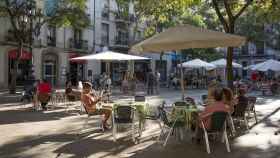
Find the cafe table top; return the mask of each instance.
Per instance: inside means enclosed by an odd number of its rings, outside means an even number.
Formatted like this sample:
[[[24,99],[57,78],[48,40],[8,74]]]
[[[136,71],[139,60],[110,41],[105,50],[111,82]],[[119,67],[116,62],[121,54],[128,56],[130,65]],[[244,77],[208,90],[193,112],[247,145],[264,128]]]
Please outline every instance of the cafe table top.
[[[189,127],[190,129],[190,122],[194,120],[192,113],[195,112],[199,113],[199,112],[203,111],[205,107],[201,105],[199,105],[191,106],[193,105],[186,107],[176,107],[174,106],[172,110],[172,116],[173,114],[172,118],[173,120],[175,119],[183,121],[185,121],[188,128]]]

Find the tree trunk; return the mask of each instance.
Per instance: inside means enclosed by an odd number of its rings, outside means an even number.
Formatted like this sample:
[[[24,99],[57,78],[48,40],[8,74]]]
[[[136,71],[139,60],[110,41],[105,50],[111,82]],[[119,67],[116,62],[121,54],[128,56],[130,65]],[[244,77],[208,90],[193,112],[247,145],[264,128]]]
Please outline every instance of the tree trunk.
[[[227,69],[226,67],[227,71],[227,86],[232,89],[233,89],[233,68],[232,64],[233,58],[233,47],[228,47],[227,50]],[[235,30],[233,29],[235,28],[234,21],[230,21],[229,24],[229,28],[228,33],[233,34],[234,34]]]
[[[21,55],[22,51],[22,50],[23,45],[21,41],[19,44],[16,60],[15,58],[13,64],[13,69],[11,69],[11,81],[9,89],[10,94],[16,94],[17,79],[18,65],[20,59],[19,59]]]
[[[233,89],[233,68],[232,64],[233,58],[233,47],[228,47],[227,50],[227,86],[232,89]]]

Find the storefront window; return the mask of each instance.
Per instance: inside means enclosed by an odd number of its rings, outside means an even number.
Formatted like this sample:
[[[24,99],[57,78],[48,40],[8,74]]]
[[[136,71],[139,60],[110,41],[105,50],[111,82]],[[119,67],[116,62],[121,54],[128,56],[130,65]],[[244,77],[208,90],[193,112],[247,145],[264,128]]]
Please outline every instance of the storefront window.
[[[47,54],[43,56],[43,79],[45,79],[50,83],[53,85],[56,85],[57,81],[57,65],[58,57],[54,54]]]

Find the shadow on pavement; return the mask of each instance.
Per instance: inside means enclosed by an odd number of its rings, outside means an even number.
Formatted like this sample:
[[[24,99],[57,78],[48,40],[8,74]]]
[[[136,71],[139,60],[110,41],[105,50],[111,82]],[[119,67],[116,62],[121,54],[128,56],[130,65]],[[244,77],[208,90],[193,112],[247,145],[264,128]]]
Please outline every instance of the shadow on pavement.
[[[0,125],[7,124],[23,123],[30,122],[36,122],[45,121],[58,120],[65,117],[77,115],[77,113],[69,113],[71,112],[66,113],[65,111],[49,111],[46,113],[45,113],[41,111],[34,111],[23,109],[14,109],[16,110],[12,110],[0,111]]]
[[[74,141],[81,138],[81,136],[83,137],[87,137],[88,135],[97,134],[93,136],[90,136],[93,138],[103,134],[101,133],[97,133],[101,130],[95,130],[93,131],[83,132],[83,134],[81,135],[77,135],[76,133],[72,134],[58,134],[54,135],[38,136],[31,136],[25,137],[4,145],[0,146],[0,157],[8,157],[15,158],[20,156],[18,155],[22,155],[19,157],[25,157],[24,155],[22,154],[25,150],[33,148],[35,148],[40,145],[50,143],[65,143]],[[38,155],[41,155],[38,157],[44,157],[40,151],[37,151]],[[29,155],[25,158],[30,157],[33,157],[28,154]],[[36,157],[38,156],[33,156]]]

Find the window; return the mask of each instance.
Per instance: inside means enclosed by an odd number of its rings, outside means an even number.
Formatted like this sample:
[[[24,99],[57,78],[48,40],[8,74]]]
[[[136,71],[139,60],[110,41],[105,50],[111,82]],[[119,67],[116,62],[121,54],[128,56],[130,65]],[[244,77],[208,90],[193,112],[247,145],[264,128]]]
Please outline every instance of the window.
[[[109,45],[109,24],[103,23],[102,24],[102,30],[101,41],[102,45],[107,46]]]
[[[56,46],[56,28],[52,26],[48,26],[48,30],[47,41],[47,45],[50,46]]]
[[[249,51],[248,46],[249,45],[245,45],[241,47],[241,51],[243,55],[247,55]]]
[[[141,31],[139,29],[136,33],[136,40],[140,40],[142,38]]]
[[[128,45],[128,39],[129,33],[126,31],[122,30],[118,30],[118,32],[115,43],[119,45]]]
[[[74,32],[74,41],[77,42],[82,40],[82,31],[77,29],[75,29]]]
[[[102,18],[105,20],[109,20],[109,7],[110,9],[109,4],[109,0],[105,0],[104,3],[102,11]]]
[[[264,54],[264,42],[262,41],[258,41],[260,42],[256,42],[256,50],[257,48],[256,53],[259,54]]]

